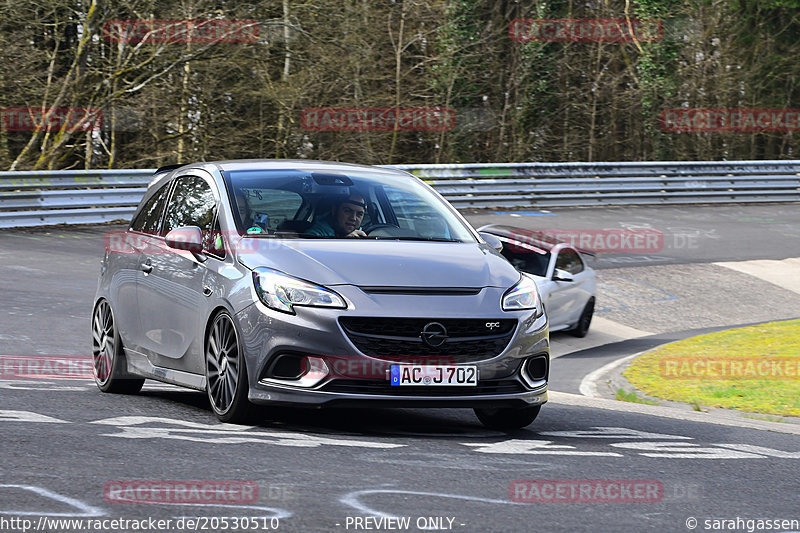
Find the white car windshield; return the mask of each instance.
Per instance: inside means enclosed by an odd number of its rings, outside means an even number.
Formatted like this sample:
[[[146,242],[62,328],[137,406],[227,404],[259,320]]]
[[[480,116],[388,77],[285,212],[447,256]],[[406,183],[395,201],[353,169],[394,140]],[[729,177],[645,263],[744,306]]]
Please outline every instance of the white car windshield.
[[[502,254],[517,270],[541,277],[546,276],[551,254],[536,247],[521,241],[502,237],[500,237],[503,247]]]

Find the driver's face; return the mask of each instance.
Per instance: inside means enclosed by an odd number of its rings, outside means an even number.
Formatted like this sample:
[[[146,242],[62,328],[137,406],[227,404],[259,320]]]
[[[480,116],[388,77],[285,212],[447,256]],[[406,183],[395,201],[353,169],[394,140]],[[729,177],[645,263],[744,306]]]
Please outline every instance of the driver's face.
[[[334,213],[334,222],[336,226],[336,231],[342,235],[347,235],[360,227],[365,213],[364,208],[349,201],[353,201],[363,205],[364,199],[359,196],[351,196],[348,200],[336,207]]]

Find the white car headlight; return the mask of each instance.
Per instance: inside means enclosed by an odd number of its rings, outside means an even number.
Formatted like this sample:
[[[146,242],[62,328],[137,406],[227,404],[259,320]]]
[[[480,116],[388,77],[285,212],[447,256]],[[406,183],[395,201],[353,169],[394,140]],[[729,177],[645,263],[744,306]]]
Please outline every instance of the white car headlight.
[[[523,275],[521,280],[504,294],[502,301],[502,306],[503,310],[508,311],[535,309],[536,311],[535,317],[537,318],[543,314],[543,308],[536,284],[531,278]]]
[[[324,307],[333,308],[346,308],[347,306],[343,298],[332,290],[290,276],[279,271],[264,267],[260,267],[253,270],[253,277],[256,291],[262,303],[274,310],[295,314],[294,306]]]

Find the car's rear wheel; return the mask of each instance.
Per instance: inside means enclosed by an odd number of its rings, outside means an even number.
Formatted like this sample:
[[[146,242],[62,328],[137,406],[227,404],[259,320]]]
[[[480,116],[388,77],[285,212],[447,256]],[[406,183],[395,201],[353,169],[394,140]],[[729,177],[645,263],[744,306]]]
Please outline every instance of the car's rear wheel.
[[[486,426],[493,429],[506,430],[520,429],[527,426],[533,422],[540,412],[541,405],[519,408],[475,408],[474,411],[478,419]]]
[[[106,300],[101,300],[96,307],[92,319],[92,341],[93,369],[96,384],[101,391],[111,393],[135,393],[142,389],[144,379],[130,375],[127,371],[127,365],[111,307]]]
[[[253,407],[247,398],[249,387],[246,368],[236,329],[230,314],[223,310],[215,318],[207,334],[205,363],[206,389],[211,406],[216,416],[223,422],[241,423],[250,419],[253,413]]]
[[[590,298],[590,299],[585,306],[581,314],[578,322],[572,329],[567,331],[572,335],[578,337],[585,337],[589,329],[592,320],[595,302],[594,298]]]

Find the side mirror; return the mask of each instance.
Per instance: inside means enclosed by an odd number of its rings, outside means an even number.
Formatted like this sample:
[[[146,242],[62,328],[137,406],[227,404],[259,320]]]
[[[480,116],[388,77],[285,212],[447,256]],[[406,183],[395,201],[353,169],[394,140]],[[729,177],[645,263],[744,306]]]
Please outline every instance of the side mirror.
[[[574,282],[573,276],[568,272],[564,270],[560,269],[555,269],[554,273],[551,279],[555,281],[570,282]]]
[[[168,246],[173,249],[189,251],[201,262],[205,261],[207,257],[203,253],[203,239],[202,232],[199,227],[193,226],[186,226],[171,230],[165,237],[165,241]]]
[[[484,241],[498,252],[502,251],[503,247],[502,241],[498,237],[493,234],[486,232],[479,232],[479,234]]]

